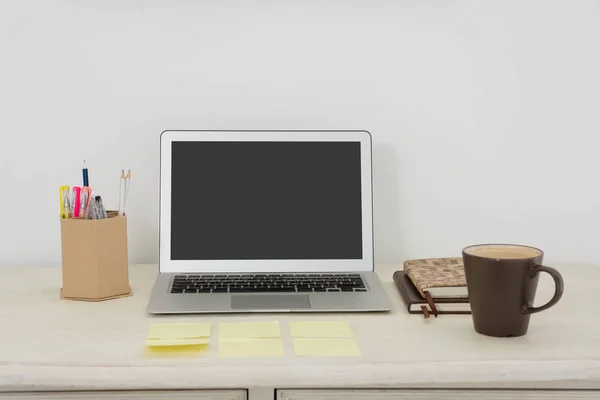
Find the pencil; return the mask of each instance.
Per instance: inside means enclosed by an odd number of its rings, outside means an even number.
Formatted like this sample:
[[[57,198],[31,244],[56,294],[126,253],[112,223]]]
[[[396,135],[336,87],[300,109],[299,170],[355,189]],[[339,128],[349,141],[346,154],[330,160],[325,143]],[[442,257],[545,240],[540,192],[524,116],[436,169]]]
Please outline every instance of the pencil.
[[[125,189],[126,181],[125,176],[123,168],[120,177],[120,182],[119,201],[118,216],[122,216],[124,215],[125,193]]]
[[[83,186],[85,186],[89,187],[89,181],[88,170],[86,162],[84,159],[82,172],[83,176]]]
[[[128,172],[125,177],[125,190],[123,208],[123,213],[125,213],[126,206],[127,204],[128,194],[130,189],[131,179],[131,170],[128,170]]]

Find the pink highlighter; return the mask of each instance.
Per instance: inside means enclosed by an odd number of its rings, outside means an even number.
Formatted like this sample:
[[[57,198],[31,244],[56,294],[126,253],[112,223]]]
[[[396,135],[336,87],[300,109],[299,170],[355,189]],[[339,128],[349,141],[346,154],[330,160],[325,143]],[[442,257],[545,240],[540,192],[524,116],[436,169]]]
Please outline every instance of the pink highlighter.
[[[80,205],[80,209],[79,211],[81,218],[87,219],[88,217],[89,204],[91,197],[91,188],[85,186],[81,188],[81,192],[80,196],[81,198]]]
[[[80,213],[81,205],[81,187],[75,186],[73,188],[73,201],[74,207],[73,216],[74,218],[78,218]]]

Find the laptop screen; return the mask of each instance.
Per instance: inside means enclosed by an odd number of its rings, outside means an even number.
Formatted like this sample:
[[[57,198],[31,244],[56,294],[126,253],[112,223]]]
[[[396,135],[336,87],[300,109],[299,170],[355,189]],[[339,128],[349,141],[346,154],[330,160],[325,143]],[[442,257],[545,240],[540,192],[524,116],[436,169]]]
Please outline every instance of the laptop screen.
[[[173,141],[171,151],[171,260],[262,260],[359,259],[363,258],[361,187],[361,147],[359,142],[223,142]]]

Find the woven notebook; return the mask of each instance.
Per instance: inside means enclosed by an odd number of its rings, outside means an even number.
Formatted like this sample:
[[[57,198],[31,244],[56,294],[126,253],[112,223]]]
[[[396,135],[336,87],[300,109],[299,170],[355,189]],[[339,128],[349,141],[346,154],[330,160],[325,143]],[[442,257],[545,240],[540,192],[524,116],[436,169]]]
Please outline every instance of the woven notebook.
[[[434,298],[447,298],[468,297],[468,294],[462,258],[457,257],[453,258],[436,258],[408,260],[404,262],[404,270],[419,292],[425,299],[427,291]]]

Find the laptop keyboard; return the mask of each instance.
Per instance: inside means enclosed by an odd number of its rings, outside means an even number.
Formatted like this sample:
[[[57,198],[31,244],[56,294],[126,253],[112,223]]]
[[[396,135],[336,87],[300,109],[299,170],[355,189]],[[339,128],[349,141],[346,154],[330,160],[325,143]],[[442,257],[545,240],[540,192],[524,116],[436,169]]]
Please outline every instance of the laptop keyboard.
[[[274,292],[367,292],[365,284],[360,274],[238,274],[219,275],[204,274],[200,275],[175,275],[170,293],[245,293]]]

